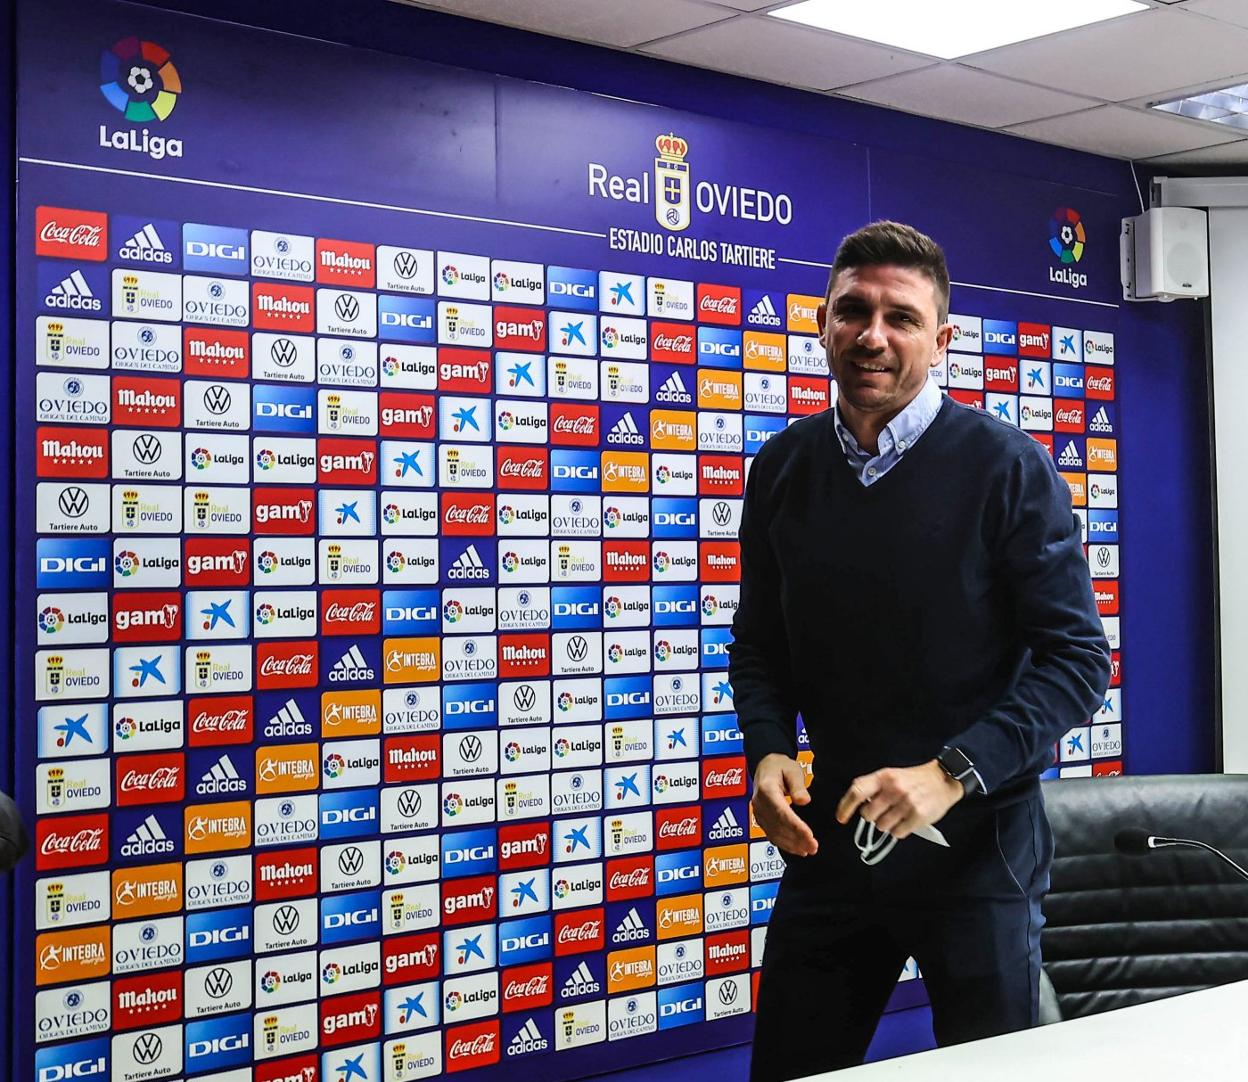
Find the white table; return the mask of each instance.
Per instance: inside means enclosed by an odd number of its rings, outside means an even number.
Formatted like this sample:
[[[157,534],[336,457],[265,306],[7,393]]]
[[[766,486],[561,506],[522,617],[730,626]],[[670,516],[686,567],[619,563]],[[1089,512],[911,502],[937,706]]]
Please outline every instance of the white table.
[[[1248,1079],[1248,980],[1021,1032],[809,1077],[838,1082],[1089,1082],[1171,1082],[1188,1079],[1210,1082]]]

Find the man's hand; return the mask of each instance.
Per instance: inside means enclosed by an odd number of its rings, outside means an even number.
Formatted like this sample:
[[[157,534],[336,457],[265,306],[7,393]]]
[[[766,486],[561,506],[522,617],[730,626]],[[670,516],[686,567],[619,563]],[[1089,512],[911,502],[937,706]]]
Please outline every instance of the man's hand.
[[[800,856],[811,856],[817,852],[818,843],[809,826],[793,812],[785,798],[789,797],[794,804],[804,805],[809,803],[810,796],[806,788],[804,771],[796,760],[778,753],[772,753],[762,758],[754,777],[754,793],[751,803],[755,816],[770,842],[786,852]]]
[[[947,775],[935,759],[915,767],[883,769],[855,778],[837,805],[836,819],[846,825],[860,808],[862,819],[874,823],[878,829],[901,840],[917,829],[937,823],[964,794],[963,784]]]

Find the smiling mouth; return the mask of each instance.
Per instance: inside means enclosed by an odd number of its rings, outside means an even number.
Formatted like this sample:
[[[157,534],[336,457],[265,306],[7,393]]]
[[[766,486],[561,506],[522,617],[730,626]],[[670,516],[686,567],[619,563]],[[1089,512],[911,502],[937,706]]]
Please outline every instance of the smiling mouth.
[[[886,366],[877,365],[866,362],[851,361],[852,366],[861,371],[871,373],[883,373],[888,371]]]

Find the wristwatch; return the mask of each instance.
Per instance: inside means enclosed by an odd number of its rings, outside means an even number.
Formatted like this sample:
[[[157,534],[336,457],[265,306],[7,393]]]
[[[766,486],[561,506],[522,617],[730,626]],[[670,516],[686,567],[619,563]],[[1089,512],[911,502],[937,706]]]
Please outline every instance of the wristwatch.
[[[936,758],[937,762],[947,775],[962,784],[965,794],[969,795],[983,791],[982,785],[973,763],[960,748],[945,746]]]

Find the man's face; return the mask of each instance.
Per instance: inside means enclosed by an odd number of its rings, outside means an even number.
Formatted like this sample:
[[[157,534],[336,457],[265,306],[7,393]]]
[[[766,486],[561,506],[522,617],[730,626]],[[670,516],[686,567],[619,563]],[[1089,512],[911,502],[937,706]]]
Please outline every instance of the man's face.
[[[862,413],[898,413],[917,395],[932,368],[940,363],[952,335],[951,325],[940,322],[934,281],[919,270],[889,265],[873,265],[843,270],[836,278],[825,310],[820,310],[821,338],[825,345],[841,399]]]

